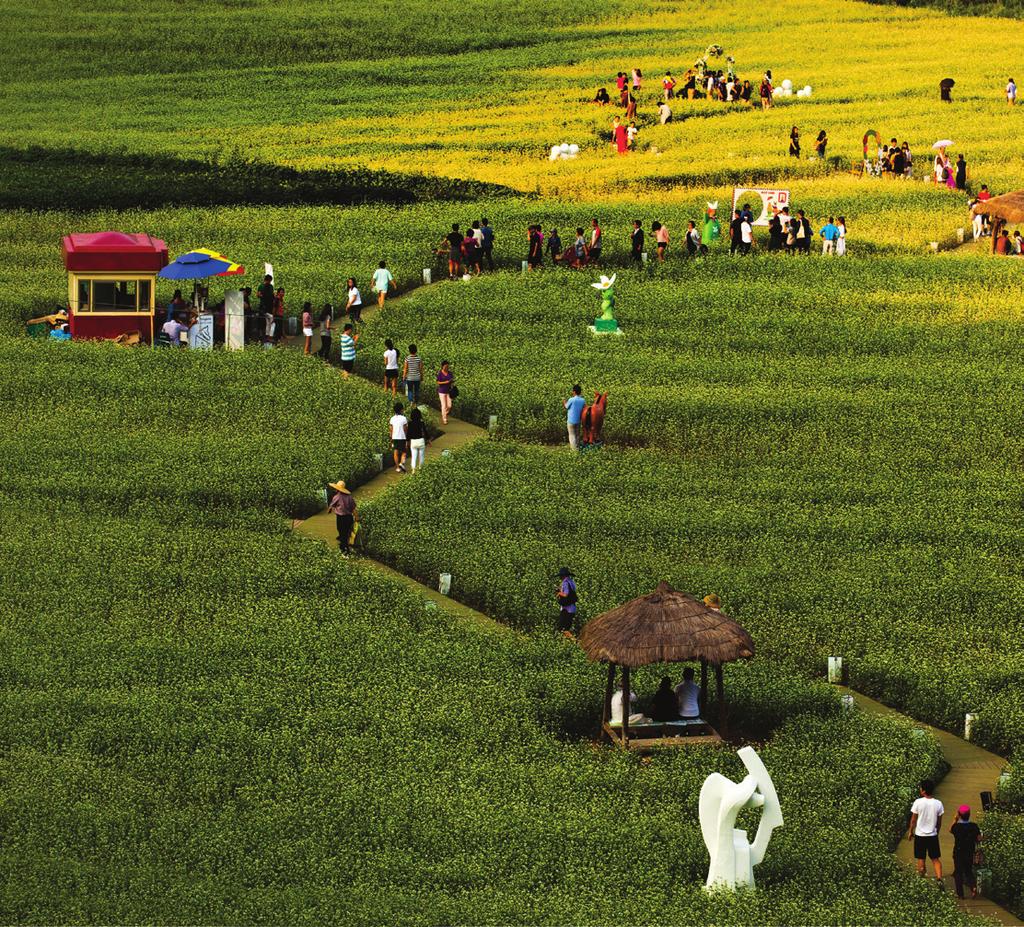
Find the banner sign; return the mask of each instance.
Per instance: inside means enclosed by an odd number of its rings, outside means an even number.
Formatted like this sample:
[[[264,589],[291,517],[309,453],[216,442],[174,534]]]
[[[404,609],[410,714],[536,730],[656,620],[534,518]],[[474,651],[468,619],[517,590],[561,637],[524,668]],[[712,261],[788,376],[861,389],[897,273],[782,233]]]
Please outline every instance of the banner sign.
[[[749,204],[755,214],[753,226],[768,226],[772,217],[772,207],[780,211],[790,205],[790,194],[789,190],[762,188],[734,188],[733,197],[733,213],[745,203]],[[760,200],[761,210],[759,215],[756,200]]]

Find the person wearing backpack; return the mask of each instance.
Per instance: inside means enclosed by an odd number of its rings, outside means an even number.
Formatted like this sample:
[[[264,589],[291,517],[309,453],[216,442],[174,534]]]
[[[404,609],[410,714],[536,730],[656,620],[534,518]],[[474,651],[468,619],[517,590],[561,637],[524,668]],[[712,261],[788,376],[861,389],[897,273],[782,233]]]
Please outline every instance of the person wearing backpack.
[[[559,608],[558,630],[565,636],[572,637],[577,613],[577,587],[572,573],[566,566],[559,570],[558,577],[560,582],[557,597]]]

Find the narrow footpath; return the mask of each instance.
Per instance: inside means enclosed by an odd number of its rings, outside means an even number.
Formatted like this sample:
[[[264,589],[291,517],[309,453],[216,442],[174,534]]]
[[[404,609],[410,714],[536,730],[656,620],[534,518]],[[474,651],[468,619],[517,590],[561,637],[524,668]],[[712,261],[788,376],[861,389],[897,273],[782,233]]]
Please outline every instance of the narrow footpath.
[[[980,792],[985,791],[996,792],[1000,775],[1006,764],[1003,758],[945,731],[920,722],[853,690],[843,689],[851,694],[861,710],[879,716],[900,717],[929,732],[937,741],[951,769],[936,788],[935,795],[946,808],[940,840],[947,889],[952,893],[952,839],[947,831],[960,804],[970,805],[975,820],[981,813]],[[392,579],[472,626],[500,633],[516,633],[505,624],[458,602],[372,558],[360,556],[357,562]],[[424,466],[430,466],[430,458],[446,451],[452,452],[488,434],[484,429],[450,416],[444,432],[431,443]],[[980,896],[959,901],[960,908],[965,912],[1008,927],[1024,927],[1024,921],[990,900]],[[325,510],[307,519],[293,521],[293,528],[296,532],[334,546],[336,539],[335,518]],[[353,490],[357,502],[364,504],[400,480],[414,478],[410,473],[396,473],[393,467],[386,466],[382,472]],[[912,842],[901,840],[895,855],[903,864],[914,867]],[[375,305],[366,307],[362,314],[364,324],[380,311]],[[287,346],[301,348],[301,336]],[[318,347],[319,336],[315,334],[314,341]]]
[[[845,689],[864,712],[880,716],[901,717],[930,733],[938,742],[951,769],[936,788],[935,795],[944,805],[945,811],[940,839],[944,875],[947,889],[953,893],[952,836],[947,832],[955,819],[957,808],[964,803],[972,808],[972,819],[978,820],[981,810],[980,795],[982,791],[996,792],[999,777],[1007,762],[1003,758],[950,733],[910,718],[883,704],[852,690]],[[959,903],[962,910],[970,914],[990,919],[1004,925],[1023,925],[1022,921],[1010,912],[988,899],[980,896],[976,899],[966,898]],[[914,868],[913,843],[904,839],[897,848],[896,856],[909,867]],[[926,871],[931,874],[930,861]]]

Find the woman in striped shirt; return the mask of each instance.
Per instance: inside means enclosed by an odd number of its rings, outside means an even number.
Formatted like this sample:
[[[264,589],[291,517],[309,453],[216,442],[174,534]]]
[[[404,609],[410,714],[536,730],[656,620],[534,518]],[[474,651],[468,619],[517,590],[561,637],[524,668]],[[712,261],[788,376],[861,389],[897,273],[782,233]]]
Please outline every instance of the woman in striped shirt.
[[[341,359],[342,375],[347,380],[353,369],[356,356],[356,343],[359,338],[359,334],[353,334],[353,325],[350,323],[345,323],[339,343],[339,347]]]
[[[417,352],[417,345],[409,345],[408,354],[404,360],[403,371],[403,379],[405,383],[408,402],[413,405],[418,404],[420,388],[422,379],[422,361]]]

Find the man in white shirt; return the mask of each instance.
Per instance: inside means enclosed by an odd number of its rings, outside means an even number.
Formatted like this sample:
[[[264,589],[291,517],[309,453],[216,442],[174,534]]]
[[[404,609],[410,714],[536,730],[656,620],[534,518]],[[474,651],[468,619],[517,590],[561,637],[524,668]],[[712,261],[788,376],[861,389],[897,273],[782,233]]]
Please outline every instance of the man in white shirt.
[[[623,692],[621,688],[612,695],[610,723],[621,725],[623,717]],[[629,724],[636,724],[648,722],[651,720],[641,713],[633,712],[637,698],[636,694],[630,691],[630,707]]]
[[[933,784],[929,779],[919,783],[920,797],[915,800],[911,808],[911,818],[906,839],[914,841],[914,854],[918,873],[923,877],[925,873],[925,860],[928,856],[932,859],[935,878],[941,883],[943,877],[939,836],[944,808],[941,802],[932,796]]]
[[[684,719],[696,719],[700,717],[700,702],[701,688],[694,680],[695,673],[691,667],[686,667],[683,674],[683,680],[674,690],[678,701],[680,717]]]
[[[404,416],[402,403],[395,403],[394,408],[394,414],[389,421],[389,429],[392,442],[396,472],[405,472],[404,462],[406,458],[408,419]]]
[[[751,222],[747,218],[743,218],[741,225],[741,245],[740,249],[741,253],[745,255],[750,253],[753,241],[753,231]]]

